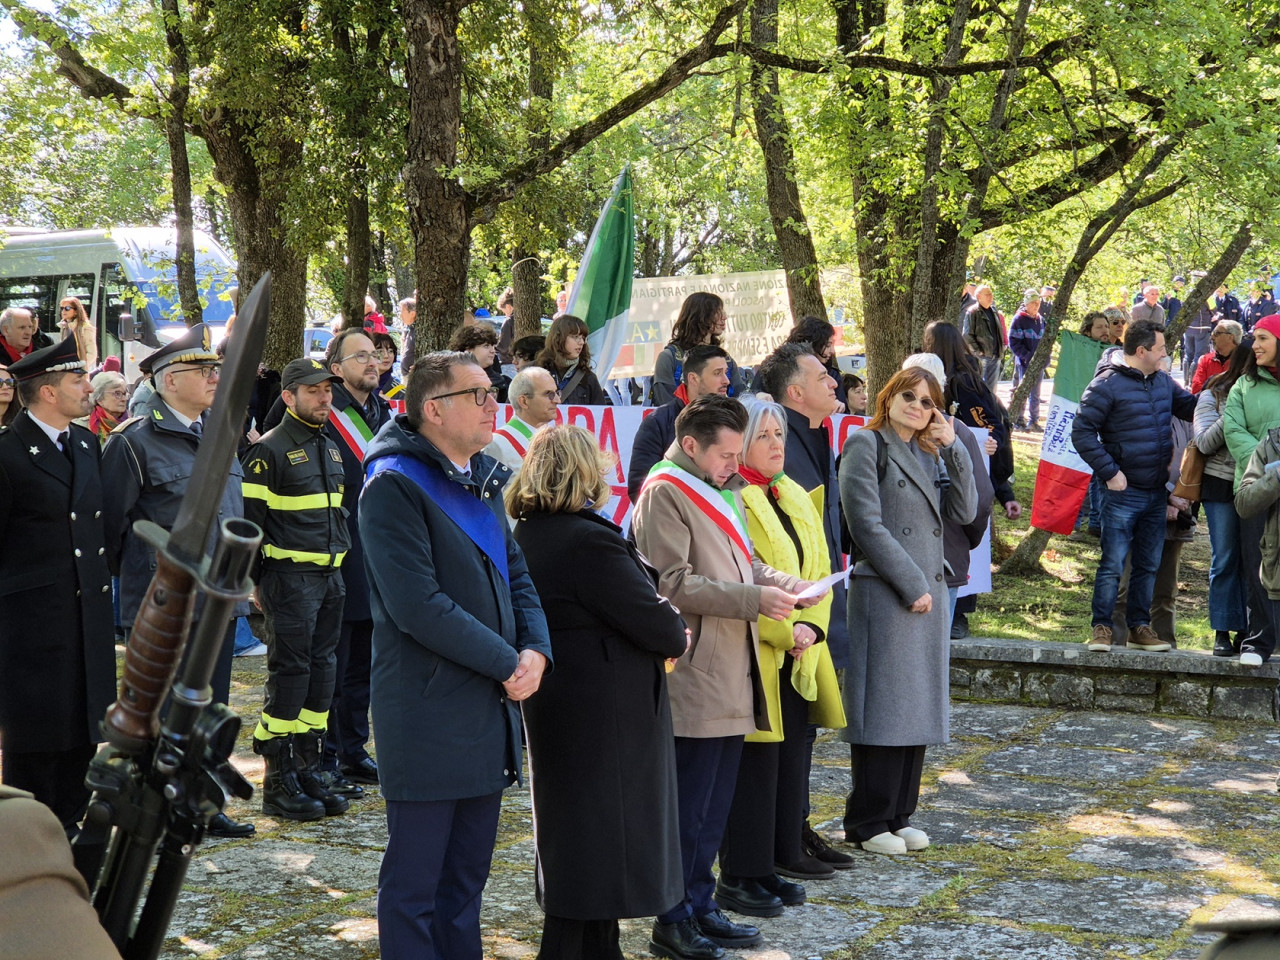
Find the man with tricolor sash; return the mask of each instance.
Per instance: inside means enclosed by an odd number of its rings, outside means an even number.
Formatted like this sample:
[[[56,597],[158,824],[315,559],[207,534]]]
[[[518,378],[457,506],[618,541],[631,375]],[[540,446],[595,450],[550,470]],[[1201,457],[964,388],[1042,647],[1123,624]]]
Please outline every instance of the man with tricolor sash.
[[[797,605],[796,593],[808,584],[764,565],[754,558],[737,492],[746,484],[737,470],[748,413],[737,400],[710,393],[690,402],[676,418],[676,439],[646,479],[634,511],[633,528],[637,545],[659,572],[659,592],[679,608],[691,631],[690,649],[668,680],[676,744],[680,826],[685,896],[655,923],[650,946],[657,955],[684,960],[721,957],[721,946],[742,947],[761,941],[757,927],[729,922],[714,901],[712,866],[721,842],[734,791],[744,735],[769,728],[757,654],[757,618],[784,619]]]
[[[360,329],[343,330],[331,340],[327,356],[328,370],[342,381],[333,383],[333,408],[324,430],[336,444],[341,455],[345,484],[343,500],[351,546],[341,568],[346,594],[336,658],[336,681],[323,762],[324,778],[330,790],[354,797],[360,792],[351,782],[377,784],[377,765],[365,749],[369,738],[369,695],[372,623],[363,547],[359,532],[359,499],[364,481],[363,458],[372,437],[392,417],[388,403],[378,392],[379,372],[378,359],[372,339]]]
[[[268,654],[266,696],[253,740],[254,752],[264,757],[263,813],[286,819],[306,821],[347,812],[349,800],[330,791],[320,779],[320,762],[336,677],[335,651],[340,633],[345,591],[340,568],[351,543],[342,510],[345,481],[339,449],[323,430],[331,412],[333,382],[339,379],[318,361],[303,357],[287,364],[282,374],[282,397],[288,409],[284,419],[252,445],[243,456],[245,515],[264,530],[260,561],[255,570],[255,600],[266,615]]]
[[[483,451],[509,468],[513,479],[521,470],[528,445],[537,431],[554,421],[560,395],[555,381],[549,372],[540,367],[528,366],[515,375],[508,389],[508,399],[513,408],[513,415],[507,422],[493,431],[493,439]]]

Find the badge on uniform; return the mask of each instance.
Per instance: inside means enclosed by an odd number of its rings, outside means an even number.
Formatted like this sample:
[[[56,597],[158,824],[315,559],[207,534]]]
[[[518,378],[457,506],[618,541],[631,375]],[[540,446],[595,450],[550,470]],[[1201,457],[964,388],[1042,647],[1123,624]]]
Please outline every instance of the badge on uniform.
[[[309,458],[305,450],[301,449],[288,451],[286,455],[289,461],[293,465],[298,465],[307,462]]]
[[[330,448],[328,452],[331,459],[337,462],[341,463],[342,458],[340,452],[334,448]]]
[[[248,465],[249,470],[256,475],[260,475],[264,470],[268,469],[268,465],[265,459],[261,458],[254,458]]]

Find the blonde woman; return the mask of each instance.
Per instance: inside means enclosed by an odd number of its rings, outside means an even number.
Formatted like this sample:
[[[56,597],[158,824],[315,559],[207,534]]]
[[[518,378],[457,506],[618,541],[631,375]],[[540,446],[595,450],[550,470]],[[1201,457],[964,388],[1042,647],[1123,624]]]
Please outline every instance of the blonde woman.
[[[815,606],[795,610],[782,621],[760,616],[758,651],[770,730],[747,735],[720,855],[721,872],[714,899],[720,906],[752,916],[777,916],[785,906],[805,902],[805,887],[781,879],[779,873],[799,879],[830,878],[835,868],[803,851],[802,842],[807,796],[807,733],[809,723],[840,729],[846,724],[831,654],[825,641],[832,610],[832,595],[829,591]],[[806,581],[817,581],[832,572],[821,514],[807,491],[784,474],[787,418],[779,403],[752,404],[738,471],[749,484],[741,491],[753,553],[766,565]]]
[[[556,660],[536,695],[523,702],[530,761],[537,855],[538,899],[546,914],[539,958],[543,960],[621,960],[618,918],[652,916],[666,910],[683,896],[674,740],[664,661],[684,654],[688,640],[683,620],[657,592],[657,575],[615,525],[597,512],[611,497],[603,472],[613,466],[587,431],[567,424],[537,432],[530,443],[521,471],[505,493],[508,510],[516,520],[515,534],[547,620]]]
[[[61,299],[59,309],[59,326],[62,331],[62,339],[74,336],[77,342],[77,350],[80,358],[88,369],[96,368],[98,355],[96,340],[96,331],[90,322],[84,307],[78,298],[71,296]]]

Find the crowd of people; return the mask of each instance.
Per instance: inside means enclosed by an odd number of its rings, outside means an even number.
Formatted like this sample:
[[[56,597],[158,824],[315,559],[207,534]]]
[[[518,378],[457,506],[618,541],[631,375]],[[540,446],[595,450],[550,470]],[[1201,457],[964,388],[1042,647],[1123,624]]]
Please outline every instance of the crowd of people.
[[[949,639],[966,635],[973,599],[958,597],[995,506],[1017,519],[1011,419],[993,390],[1008,349],[1024,377],[1053,303],[1053,287],[1028,291],[1007,333],[989,286],[976,286],[959,322],[931,322],[921,347],[877,393],[873,413],[836,456],[829,431],[834,413],[866,413],[866,384],[835,367],[833,326],[809,316],[753,371],[744,371],[724,349],[725,306],[714,293],[689,296],[652,379],[657,408],[637,431],[626,485],[633,507],[629,531],[602,517],[613,462],[586,430],[556,423],[559,404],[606,402],[579,318],[561,312],[545,337],[512,338],[484,323],[462,323],[444,352],[418,355],[370,322],[336,333],[324,359],[296,358],[254,400],[218,516],[253,519],[265,535],[251,578],[266,630],[267,682],[251,743],[263,762],[262,812],[304,822],[344,814],[369,784],[379,784],[389,823],[377,905],[383,957],[482,957],[479,916],[505,788],[520,780],[528,742],[545,959],[620,960],[619,919],[652,916],[651,952],[677,960],[704,960],[763,941],[767,929],[730,917],[775,918],[853,860],[810,824],[809,774],[817,729],[835,729],[849,746],[853,786],[842,817],[843,840],[869,852],[895,856],[929,847],[929,835],[914,825],[925,747],[949,740]],[[89,800],[83,779],[115,681],[112,624],[128,635],[156,565],[154,548],[133,531],[138,519],[173,526],[220,382],[221,356],[200,324],[143,360],[147,391],[133,391],[114,368],[94,375],[73,321],[61,342],[38,347],[24,320],[5,311],[0,344],[11,356],[0,385],[0,535],[10,616],[0,623],[0,713],[4,781],[45,801],[72,838]],[[1108,346],[1073,423],[1073,443],[1092,469],[1102,557],[1095,581],[1090,649],[1169,650],[1179,552],[1198,502],[1211,525],[1210,614],[1221,654],[1256,664],[1270,657],[1280,616],[1280,315],[1228,318],[1221,292],[1187,392],[1169,376],[1162,324],[1177,308],[1150,285],[1135,306],[1088,313],[1079,332]],[[212,693],[227,702],[237,620],[226,623]],[[1188,448],[1205,459],[1194,497],[1176,487]],[[255,828],[218,813],[208,832],[242,838]],[[369,752],[370,716],[378,731],[376,760]]]

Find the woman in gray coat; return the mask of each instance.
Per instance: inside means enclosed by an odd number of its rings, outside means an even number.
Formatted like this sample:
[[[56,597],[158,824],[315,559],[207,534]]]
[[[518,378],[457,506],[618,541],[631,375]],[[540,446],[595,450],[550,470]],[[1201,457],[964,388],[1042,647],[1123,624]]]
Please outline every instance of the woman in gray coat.
[[[970,458],[942,410],[943,396],[937,380],[925,369],[913,366],[896,374],[877,396],[875,417],[845,443],[839,474],[841,504],[854,542],[856,563],[847,597],[851,655],[844,686],[848,725],[842,736],[850,744],[854,786],[846,805],[844,823],[847,839],[870,851],[894,854],[928,847],[928,834],[908,825],[917,804],[925,746],[949,741],[949,619],[943,532],[943,519],[963,524],[974,519],[977,496]]]

